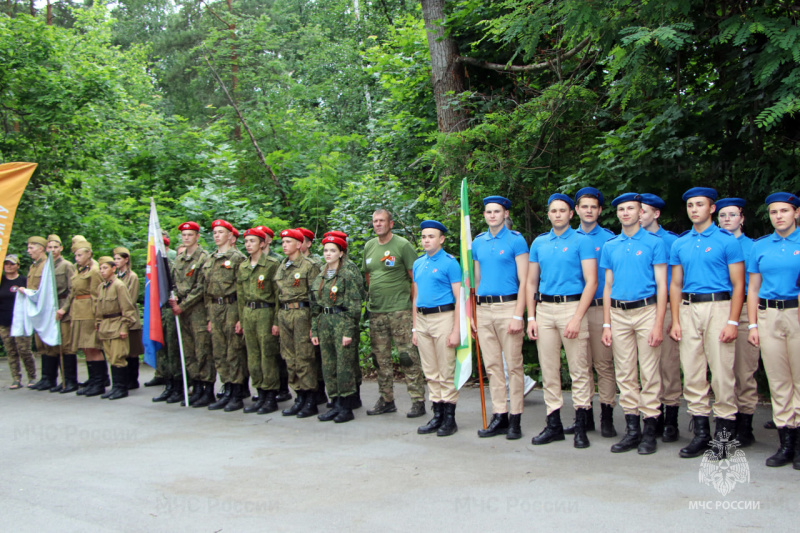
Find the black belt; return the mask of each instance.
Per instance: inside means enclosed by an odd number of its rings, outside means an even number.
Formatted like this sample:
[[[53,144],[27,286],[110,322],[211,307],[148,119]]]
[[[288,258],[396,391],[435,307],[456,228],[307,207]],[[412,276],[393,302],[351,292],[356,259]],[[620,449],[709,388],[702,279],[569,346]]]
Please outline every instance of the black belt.
[[[296,309],[308,307],[310,306],[308,302],[304,301],[300,301],[302,302],[282,303],[280,304],[282,310]]]
[[[347,309],[343,307],[339,306],[335,306],[331,307],[326,307],[322,308],[323,313],[326,314],[339,314],[347,311]]]
[[[57,297],[59,300],[62,299],[66,298],[69,294],[69,290],[58,295]]]
[[[759,309],[771,308],[780,310],[798,308],[798,299],[784,300],[774,300],[759,298]]]
[[[589,306],[590,307],[601,306],[602,308],[603,303],[603,299],[601,298],[596,298],[592,300]]]
[[[582,296],[581,294],[569,295],[548,295],[539,293],[536,300],[551,303],[564,303],[578,301],[580,300]]]
[[[229,296],[218,298],[212,298],[212,302],[219,305],[230,304],[235,303],[237,300],[237,296],[234,294]]]
[[[103,319],[110,319],[123,316],[122,315],[122,313],[118,312],[117,313],[107,314],[102,315],[103,317]]]
[[[622,301],[611,298],[611,306],[618,309],[627,310],[631,310],[640,308],[651,305],[656,304],[657,300],[655,295],[650,297],[635,301]]]
[[[256,309],[267,308],[271,308],[275,305],[271,302],[247,302],[244,306],[254,310]]]
[[[512,295],[492,296],[478,296],[477,301],[478,305],[485,303],[500,303],[512,301],[516,301],[518,297],[517,293]]]
[[[418,312],[424,315],[432,314],[455,310],[455,304],[446,304],[441,306],[425,308],[419,307],[417,309]]]
[[[699,303],[719,301],[727,301],[731,300],[731,296],[730,292],[724,291],[723,292],[709,293],[683,293],[681,294],[684,306],[693,303]]]

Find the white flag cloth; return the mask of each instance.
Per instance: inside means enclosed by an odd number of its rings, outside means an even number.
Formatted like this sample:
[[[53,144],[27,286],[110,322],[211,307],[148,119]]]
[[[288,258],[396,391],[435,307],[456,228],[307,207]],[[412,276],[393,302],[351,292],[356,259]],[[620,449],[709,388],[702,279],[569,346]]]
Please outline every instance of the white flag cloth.
[[[56,313],[58,306],[57,291],[53,266],[52,255],[49,254],[43,270],[39,290],[16,291],[16,295],[11,332],[11,336],[30,336],[35,331],[44,343],[50,346],[57,346],[61,344],[61,337],[60,328],[56,319]]]

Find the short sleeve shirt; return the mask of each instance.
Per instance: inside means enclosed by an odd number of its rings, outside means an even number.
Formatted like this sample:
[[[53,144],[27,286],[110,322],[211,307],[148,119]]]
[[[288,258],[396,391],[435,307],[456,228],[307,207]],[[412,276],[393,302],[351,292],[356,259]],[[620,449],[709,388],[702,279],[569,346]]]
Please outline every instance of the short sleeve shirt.
[[[408,274],[418,256],[413,246],[404,238],[394,234],[386,244],[381,244],[376,237],[372,239],[365,244],[363,263],[364,272],[369,275],[369,310],[378,313],[386,313],[411,309],[411,280]]]
[[[777,232],[763,237],[754,242],[747,270],[748,272],[761,274],[762,281],[758,296],[765,299],[789,300],[798,298],[800,291],[800,228],[796,230],[784,239]]]
[[[666,246],[668,257],[673,244],[677,239],[678,235],[659,226],[659,229],[654,234],[662,238]],[[667,272],[667,286],[669,287],[671,280],[672,269],[668,265]]]
[[[593,298],[602,298],[605,282],[605,269],[599,267],[602,257],[604,244],[616,236],[612,231],[602,227],[597,224],[589,233],[585,232],[579,227],[576,231],[576,233],[587,236],[591,241],[597,257],[598,281],[598,286]]]
[[[596,259],[597,255],[592,242],[588,236],[579,233],[571,228],[569,228],[558,237],[552,230],[536,238],[530,247],[529,262],[539,264],[540,272],[539,293],[552,296],[559,295],[576,295],[582,293],[585,286],[581,261],[591,259]]]
[[[671,249],[669,262],[671,266],[682,265],[684,275],[682,292],[705,294],[720,292],[731,291],[732,287],[728,266],[735,263],[744,262],[744,255],[741,247],[735,237],[729,232],[712,223],[707,229],[700,233],[693,229],[688,231],[676,240]]]
[[[611,298],[622,301],[635,301],[654,296],[657,291],[655,277],[654,266],[660,264],[666,265],[668,258],[667,249],[663,239],[641,228],[631,238],[623,233],[608,241],[604,247],[600,265],[603,270],[609,269],[613,275]]]
[[[416,260],[413,266],[413,279],[417,286],[416,303],[417,307],[427,308],[456,303],[452,289],[452,283],[461,283],[461,271],[458,261],[441,249],[432,256],[425,254]]]
[[[743,234],[736,238],[741,246],[743,253],[745,262],[745,266],[746,272],[749,265],[749,260],[752,249],[755,241]],[[747,294],[749,287],[749,276],[745,275],[745,294]]]
[[[26,287],[27,281],[26,277],[22,275],[18,275],[16,279],[10,280],[4,276],[0,280],[0,325],[10,327],[12,323],[16,294],[19,287]]]
[[[516,257],[526,254],[528,250],[526,241],[518,231],[510,230],[503,226],[498,233],[493,237],[489,231],[477,235],[472,243],[472,252],[473,260],[479,264],[480,272],[480,283],[476,291],[477,296],[504,296],[518,293],[520,282],[517,272]]]

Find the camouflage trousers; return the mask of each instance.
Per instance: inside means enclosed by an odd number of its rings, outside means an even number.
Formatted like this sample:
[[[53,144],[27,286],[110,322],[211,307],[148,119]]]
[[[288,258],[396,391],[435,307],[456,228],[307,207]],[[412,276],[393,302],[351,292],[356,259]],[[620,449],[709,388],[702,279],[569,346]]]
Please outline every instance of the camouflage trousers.
[[[327,392],[330,397],[343,397],[355,394],[356,390],[356,369],[358,365],[358,354],[355,339],[347,346],[342,346],[343,331],[353,319],[340,315],[321,315],[319,319],[319,343],[322,359],[322,368]]]
[[[393,340],[398,351],[399,362],[405,376],[408,392],[412,401],[424,401],[425,381],[417,348],[411,343],[412,331],[412,310],[404,310],[387,313],[370,313],[370,332],[371,348],[377,363],[377,376],[381,397],[387,402],[394,400],[393,385],[393,375],[394,369],[392,359],[391,344]]]
[[[7,355],[9,367],[12,376],[13,382],[21,381],[21,374],[20,359],[24,365],[29,382],[35,380],[36,376],[36,367],[31,348],[31,336],[13,337],[10,334],[10,327],[6,326],[0,326],[0,335]]]
[[[168,379],[172,379],[181,377],[180,351],[177,333],[176,317],[172,312],[170,307],[166,306],[161,309],[162,328],[164,333],[165,343],[163,348],[157,352],[156,359],[156,375]]]
[[[316,360],[314,348],[310,339],[311,321],[309,308],[302,308],[298,309],[282,309],[278,311],[278,319],[280,331],[280,340],[281,354],[287,365],[290,386],[295,390],[316,390],[318,386],[319,369]]]
[[[267,308],[253,309],[245,307],[240,317],[241,325],[243,329],[247,351],[247,359],[249,371],[253,387],[263,390],[279,390],[279,369],[280,349],[278,338],[272,334],[272,326],[274,319],[275,308]]]
[[[216,370],[211,353],[211,339],[208,329],[207,313],[204,307],[199,306],[179,315],[182,341],[187,371],[187,378],[212,383],[216,381]]]
[[[212,303],[209,308],[208,319],[211,324],[211,339],[214,364],[222,382],[236,384],[247,384],[249,379],[246,350],[243,336],[235,334],[235,326],[238,319],[238,310],[236,302],[220,304]]]

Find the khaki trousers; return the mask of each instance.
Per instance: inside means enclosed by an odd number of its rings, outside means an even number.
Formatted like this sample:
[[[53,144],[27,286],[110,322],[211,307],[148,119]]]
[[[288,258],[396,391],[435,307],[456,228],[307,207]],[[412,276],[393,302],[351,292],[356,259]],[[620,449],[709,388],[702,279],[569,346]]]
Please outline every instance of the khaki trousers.
[[[477,305],[476,313],[478,338],[485,368],[489,377],[493,414],[501,414],[507,412],[520,415],[523,411],[523,367],[522,348],[524,329],[517,334],[511,335],[507,333],[508,324],[514,315],[515,301]],[[508,372],[510,407],[506,402],[506,384],[503,363],[504,356]]]
[[[456,347],[451,348],[447,346],[447,340],[451,333],[454,325],[454,310],[439,313],[424,315],[418,312],[416,331],[418,349],[421,359],[421,364],[428,386],[430,402],[437,402],[456,403],[458,398],[458,392],[455,387],[454,380],[454,374],[456,358]]]
[[[758,399],[757,383],[754,376],[758,368],[759,348],[754,346],[747,341],[749,333],[748,327],[749,323],[745,305],[739,318],[738,335],[736,340],[734,366],[735,384],[735,396],[738,412],[744,414],[754,414]]]
[[[603,323],[603,306],[591,306],[587,311],[586,315],[588,322],[589,338],[587,348],[587,360],[589,371],[589,387],[593,398],[595,387],[593,368],[597,375],[597,383],[598,395],[601,403],[613,406],[616,404],[616,398],[617,388],[615,380],[614,361],[611,348],[606,346],[602,343]]]
[[[693,303],[686,306],[681,302],[679,314],[682,336],[680,343],[680,355],[684,378],[684,396],[687,401],[689,414],[693,416],[710,416],[711,412],[709,384],[707,378],[707,368],[711,370],[712,377],[711,384],[715,398],[713,412],[716,417],[731,420],[735,420],[736,408],[734,391],[735,381],[734,375],[735,343],[720,343],[719,336],[729,319],[730,301]]]
[[[539,302],[536,308],[536,320],[538,324],[538,334],[537,347],[542,375],[545,401],[548,415],[564,406],[561,388],[561,346],[565,348],[572,385],[573,404],[576,409],[580,408],[589,409],[593,391],[589,388],[589,368],[586,353],[589,334],[587,316],[582,319],[578,338],[568,339],[563,336],[564,329],[577,310],[579,302],[557,303]]]
[[[110,366],[119,367],[127,367],[127,357],[129,353],[129,339],[114,338],[110,339],[101,340],[103,350],[106,358]]]
[[[661,346],[653,347],[648,344],[649,336],[656,322],[657,312],[656,304],[652,304],[638,309],[626,310],[611,308],[611,316],[612,348],[616,373],[616,383],[620,391],[619,402],[625,414],[638,416],[640,412],[646,418],[658,417],[660,413],[660,401],[661,381],[660,368]]]
[[[672,325],[672,317],[668,306],[664,321],[663,340],[661,346],[660,371],[661,385],[661,403],[667,406],[679,406],[682,392],[680,352],[679,347],[679,343],[673,340],[669,335]]]
[[[781,310],[769,308],[758,312],[759,335],[764,365],[768,377],[772,403],[773,421],[777,427],[796,428],[800,422],[800,326],[797,309],[789,309]]]

